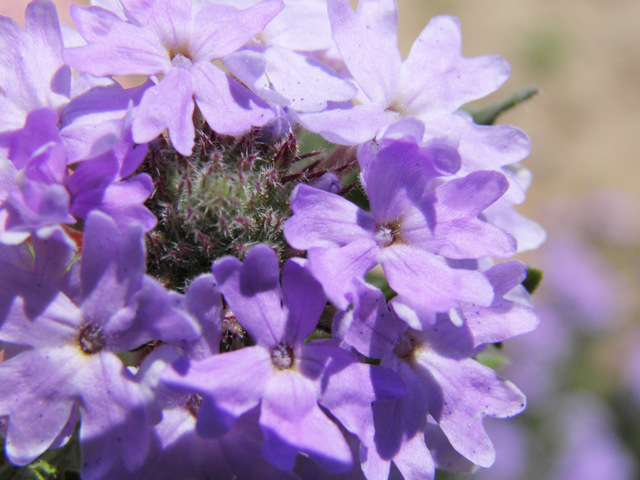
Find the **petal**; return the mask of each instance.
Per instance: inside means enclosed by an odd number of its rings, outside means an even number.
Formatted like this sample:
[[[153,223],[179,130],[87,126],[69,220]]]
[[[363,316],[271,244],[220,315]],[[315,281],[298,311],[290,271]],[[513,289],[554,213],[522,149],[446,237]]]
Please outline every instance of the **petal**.
[[[483,211],[482,216],[489,222],[513,235],[517,241],[517,249],[518,253],[537,249],[547,240],[547,232],[537,223],[525,217],[517,212],[514,208],[512,204],[503,197]]]
[[[120,0],[126,17],[133,23],[153,31],[157,36],[165,48],[177,49],[188,41],[191,28],[191,1],[156,0],[152,2],[136,0]]]
[[[477,170],[498,169],[503,166],[519,162],[528,156],[530,151],[530,141],[526,134],[520,129],[507,125],[497,125],[489,126],[477,125],[463,115],[450,115],[422,116],[420,118],[425,124],[426,131],[425,140],[442,137],[446,132],[456,132],[460,139],[459,152],[462,159],[462,166],[458,175],[462,176]],[[524,201],[524,191],[514,180],[506,195],[510,202],[517,203]]]
[[[361,88],[373,103],[385,108],[392,102],[397,90],[401,63],[401,59],[397,44],[397,6],[394,0],[360,0],[355,14],[347,0],[329,0],[327,4],[334,39],[349,70]]]
[[[100,77],[112,75],[152,75],[165,72],[172,68],[168,52],[163,46],[157,35],[150,30],[136,26],[122,20],[112,12],[99,7],[82,7],[72,4],[70,12],[75,26],[89,45],[65,49],[63,56],[66,63],[73,68]]]
[[[371,239],[375,225],[373,218],[354,204],[342,197],[301,183],[293,191],[290,203],[294,215],[287,220],[284,227],[284,234],[287,241],[292,247],[301,250],[306,250],[312,247],[322,247],[327,248],[344,246],[355,241]]]
[[[296,457],[290,455],[291,449],[302,451],[308,454],[326,471],[333,473],[340,473],[350,470],[353,463],[350,449],[339,429],[319,408],[311,384],[297,373],[285,371],[276,375],[270,380],[264,395],[261,407],[260,424],[264,437],[265,456],[275,465],[284,470],[292,468]]]
[[[402,475],[404,479],[417,479],[432,480],[435,475],[435,467],[431,452],[426,446],[423,435],[416,435],[404,443],[398,454],[392,460]]]
[[[206,2],[196,17],[194,28],[194,32],[202,32],[197,39],[192,39],[192,46],[194,53],[194,59],[198,61],[210,61],[218,59],[235,51],[261,32],[264,28],[284,7],[282,0],[263,0],[246,9],[240,10],[234,7]]]
[[[426,369],[422,375],[422,381],[432,391],[441,393],[430,396],[429,412],[438,423],[455,449],[478,466],[488,467],[493,463],[495,456],[494,448],[482,425],[483,416],[506,418],[520,413],[525,408],[525,397],[513,384],[501,378],[491,369],[470,358],[451,358],[426,348],[419,361]]]
[[[60,293],[44,280],[26,272],[8,277],[13,281],[13,285],[7,287],[2,297],[2,316],[0,326],[0,340],[20,345],[25,345],[36,348],[43,348],[49,346],[61,346],[77,336],[77,330],[82,322],[79,310],[64,294]],[[15,270],[8,265],[3,265],[4,270]],[[19,285],[25,281],[29,281],[32,285]],[[0,283],[5,283],[3,278]]]
[[[118,85],[96,87],[81,95],[76,97],[65,106],[60,115],[61,135],[68,153],[68,164],[74,163],[101,155],[113,148],[121,139],[124,123],[128,110],[140,104],[142,96],[147,89],[156,85],[148,79],[143,85],[125,90]]]
[[[153,140],[166,128],[174,148],[183,155],[190,156],[194,145],[195,131],[192,118],[194,109],[192,75],[187,69],[175,67],[170,69],[158,85],[145,91],[132,123],[133,138],[136,143],[147,143]]]
[[[503,230],[479,219],[475,218],[481,210],[492,203],[504,193],[508,187],[508,182],[505,176],[495,171],[482,171],[472,173],[463,178],[449,181],[424,196],[420,201],[420,209],[425,215],[415,214],[402,223],[402,236],[410,243],[442,256],[454,259],[477,258],[484,256],[492,256],[504,258],[514,255],[517,249],[516,239]]]
[[[508,63],[500,56],[486,56],[471,58],[461,57],[461,36],[459,22],[452,16],[437,16],[432,19],[412,46],[410,54],[402,65],[398,101],[406,108],[406,113],[416,115],[434,109],[439,109],[449,112],[454,112],[462,105],[476,99],[481,98],[498,89],[508,77],[510,70]]]
[[[219,352],[220,344],[222,333],[222,320],[223,312],[222,297],[216,281],[214,275],[204,274],[197,277],[190,283],[186,295],[186,306],[188,310],[198,321],[201,326],[203,339],[198,345],[193,347],[193,351],[196,356],[190,356],[190,358],[202,359]]]
[[[481,272],[475,271],[452,269],[434,255],[417,248],[406,245],[394,245],[383,251],[381,262],[391,288],[399,294],[408,296],[432,310],[439,311],[445,311],[458,306],[458,302],[463,301],[486,306],[490,305],[494,295],[492,286]]]
[[[9,426],[6,436],[6,453],[9,460],[16,465],[27,465],[47,450],[61,433],[70,417],[77,399],[72,380],[83,363],[67,348],[56,346],[52,348],[25,351],[0,364],[0,417],[9,415]]]
[[[296,119],[305,129],[319,134],[331,142],[344,145],[358,145],[375,137],[382,129],[390,124],[392,120],[385,112],[383,108],[377,105],[359,105],[353,106],[350,102],[334,104],[330,102],[327,109],[323,112],[305,113],[300,112],[295,115]]]
[[[458,157],[457,152],[453,148],[442,145],[431,145],[423,148],[413,141],[386,141],[372,160],[364,153],[364,160],[367,166],[362,175],[370,201],[371,213],[377,221],[401,219],[409,205],[420,202],[428,182],[440,174],[435,167],[439,157]]]
[[[332,346],[308,344],[303,354],[304,361],[321,360],[328,357],[327,365],[319,382],[321,386],[321,394],[318,401],[324,407],[349,431],[358,436],[364,445],[372,445],[375,431],[373,412],[370,405],[375,401],[401,397],[407,393],[407,387],[397,374],[390,369],[374,366],[359,363],[355,356],[341,349]]]
[[[379,262],[380,249],[373,240],[366,239],[353,242],[343,247],[326,249],[313,247],[307,253],[310,268],[314,276],[323,286],[325,293],[334,304],[341,310],[345,310],[350,304],[352,280],[356,278],[363,279],[365,274]]]
[[[282,298],[287,317],[286,337],[288,345],[303,344],[307,336],[311,334],[316,326],[327,302],[322,287],[315,279],[306,267],[306,262],[302,259],[289,259],[285,264],[282,275]]]
[[[436,468],[459,474],[470,474],[477,471],[478,467],[458,453],[451,445],[446,436],[436,424],[431,423],[427,423],[427,428],[425,434],[425,441],[435,463]]]
[[[389,312],[384,295],[379,289],[368,284],[364,280],[356,279],[353,286],[351,301],[353,308],[345,312],[339,312],[334,319],[332,330],[334,336],[343,340],[362,354],[370,358],[383,358],[392,352],[400,330],[402,326]]]
[[[133,225],[120,230],[111,218],[101,212],[95,211],[90,213],[85,224],[85,231],[81,267],[82,295],[83,301],[82,306],[83,316],[98,324],[104,325],[113,313],[126,306],[134,293],[141,287],[145,268],[143,231],[141,225]]]
[[[318,60],[278,47],[266,48],[264,53],[266,61],[266,73],[275,90],[289,100],[290,107],[299,112],[318,112],[326,109],[328,101],[341,102],[349,100],[356,95],[357,89],[354,85],[338,76],[335,71]]]
[[[208,124],[215,132],[228,135],[239,135],[246,132],[253,126],[262,126],[275,118],[275,112],[261,99],[252,92],[238,83],[217,67],[207,62],[198,62],[192,67],[193,85],[196,101]]]
[[[271,248],[265,245],[257,245],[250,250],[243,264],[234,257],[225,257],[219,260],[213,265],[212,270],[221,291],[234,314],[240,323],[249,333],[257,344],[271,347],[279,344],[285,336],[286,323],[282,309],[282,296],[279,279],[280,271],[276,254]]]
[[[104,327],[104,332],[108,340],[109,347],[116,351],[129,351],[153,340],[157,340],[179,347],[199,339],[201,335],[200,327],[191,316],[173,308],[173,300],[169,293],[153,278],[145,275],[142,287],[131,300],[131,305],[115,314]]]
[[[115,354],[104,350],[99,353],[91,356],[87,364],[75,379],[75,384],[81,399],[79,406],[81,416],[80,437],[82,461],[82,479],[99,480],[115,461],[121,458],[128,470],[132,471],[141,467],[149,448],[150,427],[145,416],[144,400],[141,388],[134,380],[130,373]]]
[[[53,109],[45,108],[30,112],[26,119],[24,127],[19,130],[10,132],[4,132],[0,134],[0,146],[4,149],[8,149],[7,156],[13,163],[17,169],[23,169],[29,162],[32,157],[45,145],[49,143],[60,144],[61,140],[57,129],[58,115]]]
[[[533,306],[529,296],[520,284],[526,275],[526,265],[518,261],[511,261],[501,263],[484,272],[494,287],[495,297],[491,306],[483,307],[466,304],[462,304],[462,313],[474,336],[474,347],[482,344],[500,342],[521,334],[527,333],[534,330],[539,322],[539,318]],[[505,294],[514,288],[518,290],[524,301],[529,300],[526,304],[505,298]]]
[[[197,433],[206,437],[217,437],[229,430],[240,416],[258,405],[263,397],[266,386],[273,374],[273,368],[268,350],[258,346],[253,346],[207,358],[201,361],[192,361],[182,358],[175,362],[161,374],[161,381],[173,389],[184,392],[197,392],[205,397],[198,416]]]

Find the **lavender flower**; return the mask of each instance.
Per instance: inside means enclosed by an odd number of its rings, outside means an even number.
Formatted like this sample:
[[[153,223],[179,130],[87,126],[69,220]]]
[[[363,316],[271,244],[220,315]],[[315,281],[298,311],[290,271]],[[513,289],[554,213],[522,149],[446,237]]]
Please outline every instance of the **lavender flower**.
[[[190,1],[175,3],[160,0],[150,3],[137,0],[126,0],[122,4],[129,21],[124,21],[115,14],[99,7],[72,7],[72,18],[88,45],[65,50],[64,57],[69,65],[97,76],[114,75],[159,75],[163,78],[145,92],[133,122],[133,134],[135,143],[145,143],[154,139],[166,128],[177,151],[190,156],[195,134],[193,123],[194,99],[207,122],[216,132],[224,134],[238,134],[248,131],[252,125],[264,125],[276,116],[265,103],[210,62],[235,51],[260,31],[282,8],[281,0],[265,0],[245,10],[207,2],[193,19]]]
[[[385,371],[360,364],[353,354],[326,343],[303,343],[315,326],[326,301],[320,286],[304,268],[302,263],[291,260],[285,265],[280,286],[277,260],[273,251],[265,246],[255,246],[242,264],[235,258],[223,258],[214,265],[213,272],[226,299],[238,320],[256,342],[256,346],[196,361],[180,360],[162,375],[163,382],[175,388],[200,393],[204,399],[198,418],[198,432],[208,436],[218,436],[229,430],[242,414],[260,405],[260,424],[264,437],[265,457],[281,469],[291,469],[299,450],[305,452],[326,471],[335,472],[349,470],[352,464],[351,452],[339,429],[320,409],[321,404],[349,430],[368,440],[372,433],[373,420],[369,404],[378,398],[393,397],[403,393],[404,385]]]
[[[300,184],[293,192],[291,205],[294,215],[286,222],[284,231],[287,241],[295,248],[308,251],[310,269],[322,284],[329,298],[342,310],[350,304],[346,296],[353,278],[360,278],[378,263],[382,264],[391,287],[398,293],[414,298],[432,310],[445,311],[458,305],[459,300],[489,306],[494,293],[485,277],[478,272],[450,269],[437,255],[453,258],[475,258],[486,255],[505,257],[515,253],[515,240],[505,232],[475,218],[484,209],[500,197],[507,189],[506,179],[499,173],[486,171],[473,173],[461,179],[452,180],[428,192],[428,181],[439,175],[438,169],[451,169],[451,157],[456,158],[458,153],[448,147],[435,143],[421,148],[411,141],[390,141],[383,145],[375,158],[368,163],[362,177],[371,207],[370,214],[339,196]]]
[[[188,318],[171,308],[168,294],[152,279],[144,276],[144,253],[141,226],[132,226],[122,231],[105,214],[94,212],[88,217],[80,273],[80,294],[76,304],[45,278],[5,263],[2,268],[3,314],[0,326],[0,340],[23,346],[23,351],[0,365],[0,415],[9,417],[6,444],[8,459],[19,465],[27,464],[68,434],[66,430],[68,423],[73,428],[76,404],[82,418],[80,437],[83,453],[83,479],[98,478],[120,456],[130,471],[140,466],[147,452],[149,436],[142,392],[115,353],[136,347],[155,337],[172,342],[198,337],[197,327]],[[56,254],[60,247],[54,246],[48,255]]]

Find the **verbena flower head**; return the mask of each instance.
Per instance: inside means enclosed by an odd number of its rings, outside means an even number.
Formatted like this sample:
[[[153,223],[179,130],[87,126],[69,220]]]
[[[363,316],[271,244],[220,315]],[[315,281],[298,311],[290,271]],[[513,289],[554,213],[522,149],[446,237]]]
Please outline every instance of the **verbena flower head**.
[[[397,48],[397,8],[394,0],[361,0],[355,13],[346,0],[92,0],[92,6],[70,9],[78,32],[62,33],[49,0],[35,0],[28,9],[26,30],[0,17],[0,56],[9,60],[0,66],[0,426],[9,462],[25,466],[50,448],[80,446],[82,479],[355,479],[433,479],[435,467],[463,473],[491,464],[495,453],[481,420],[514,415],[525,407],[521,392],[476,358],[489,345],[532,330],[539,320],[522,282],[527,268],[517,260],[495,264],[491,257],[505,258],[540,244],[545,234],[512,210],[522,200],[530,179],[526,170],[515,164],[528,154],[528,138],[514,127],[478,125],[460,107],[497,89],[510,69],[501,57],[462,58],[457,20],[438,16],[424,29],[404,63]],[[305,128],[340,144],[326,156],[316,144]],[[111,75],[145,75],[143,85],[123,89]]]

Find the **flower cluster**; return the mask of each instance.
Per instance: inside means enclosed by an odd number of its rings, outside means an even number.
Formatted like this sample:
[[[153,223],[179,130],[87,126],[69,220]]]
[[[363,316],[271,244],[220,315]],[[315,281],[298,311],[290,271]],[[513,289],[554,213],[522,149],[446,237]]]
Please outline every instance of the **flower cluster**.
[[[7,459],[18,467],[32,462],[50,449],[80,443],[82,479],[289,479],[300,478],[433,479],[435,467],[464,473],[493,464],[495,452],[482,424],[483,417],[512,417],[526,407],[521,391],[474,358],[487,346],[535,329],[538,319],[525,287],[526,266],[518,261],[493,262],[540,245],[545,232],[512,208],[524,200],[530,177],[519,163],[530,151],[527,136],[514,126],[476,124],[460,107],[497,89],[508,78],[509,65],[498,56],[463,58],[458,22],[449,16],[436,17],[427,25],[403,62],[397,47],[397,8],[394,0],[361,0],[355,13],[347,0],[93,0],[93,6],[70,8],[76,30],[61,29],[51,0],[33,0],[26,12],[25,30],[7,17],[0,17],[0,294],[0,424]],[[314,134],[338,145],[329,153],[302,150],[299,145]],[[146,76],[143,84],[125,89],[112,76]]]

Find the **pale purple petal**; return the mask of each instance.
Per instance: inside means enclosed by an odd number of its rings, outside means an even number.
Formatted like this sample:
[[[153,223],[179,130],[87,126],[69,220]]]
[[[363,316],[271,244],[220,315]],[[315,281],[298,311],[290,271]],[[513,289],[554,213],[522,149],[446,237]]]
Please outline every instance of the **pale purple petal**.
[[[190,283],[186,295],[186,308],[197,319],[201,326],[202,330],[202,340],[200,341],[189,350],[193,353],[189,358],[201,359],[219,352],[221,336],[222,336],[222,323],[223,307],[221,294],[214,276],[206,273],[197,277]]]
[[[314,276],[323,286],[325,292],[331,301],[340,309],[345,310],[349,305],[352,282],[353,278],[364,278],[365,274],[379,262],[380,249],[372,239],[364,239],[352,242],[343,247],[326,249],[315,247],[311,248],[307,253],[310,268]]]
[[[217,437],[229,430],[240,416],[258,405],[264,393],[267,384],[274,374],[269,352],[260,346],[253,346],[207,358],[201,361],[190,361],[184,358],[179,359],[162,373],[161,378],[163,383],[178,391],[200,393],[205,395],[198,418],[197,433],[207,437]]]
[[[383,358],[392,352],[402,325],[392,316],[387,307],[385,297],[380,290],[360,279],[355,279],[353,283],[353,291],[348,298],[353,305],[353,309],[343,312],[339,312],[334,319],[332,326],[333,336],[341,339],[362,354],[370,358]]]
[[[409,55],[402,65],[399,94],[397,99],[404,107],[405,114],[414,115],[436,109],[453,112],[466,103],[485,96],[494,91],[507,79],[510,70],[507,62],[499,56],[487,56],[471,58],[461,57],[461,36],[459,22],[452,16],[437,16],[432,19],[414,43]]]
[[[193,39],[192,48],[195,60],[208,62],[222,57],[235,51],[261,32],[264,28],[284,7],[282,0],[263,0],[244,10],[239,10],[234,7],[206,2],[196,17],[194,24],[194,31],[202,33],[197,40]]]
[[[321,390],[318,402],[335,416],[347,430],[358,436],[364,445],[372,445],[375,431],[373,413],[370,405],[375,401],[401,397],[407,393],[407,389],[404,383],[397,374],[389,369],[359,363],[357,357],[349,352],[330,345],[316,344],[311,343],[306,346],[301,355],[301,369],[304,369],[304,362],[313,362],[320,363],[323,359],[331,359],[327,363],[320,382]]]
[[[411,298],[419,299],[420,303],[427,306],[436,311],[447,311],[451,308],[457,307],[459,300],[486,306],[490,305],[494,295],[492,286],[481,272],[475,271],[452,269],[434,255],[420,249],[404,245],[394,245],[382,251],[381,262],[391,288],[401,295],[405,295]]]
[[[133,138],[136,143],[147,143],[156,138],[164,129],[168,129],[172,145],[181,154],[187,156],[191,155],[194,143],[195,131],[192,118],[194,109],[193,93],[195,88],[192,84],[192,74],[184,68],[171,68],[159,84],[145,91],[132,123]]]
[[[298,344],[303,344],[307,336],[311,334],[317,324],[327,302],[321,285],[315,280],[306,266],[306,262],[302,259],[289,259],[283,269],[281,283],[282,287],[282,297],[287,317],[286,340],[289,345]]]
[[[3,306],[0,327],[0,340],[7,342],[38,348],[44,348],[50,345],[63,345],[77,336],[77,330],[83,321],[78,309],[63,293],[58,293],[54,287],[44,280],[26,272],[17,272],[10,265],[3,265],[3,269],[9,273],[8,278],[0,280],[7,292],[2,297]],[[13,285],[8,284],[8,280],[13,281]],[[30,281],[31,285],[25,284]]]
[[[190,71],[192,76],[195,99],[208,124],[215,132],[230,135],[239,135],[248,131],[253,126],[263,126],[275,118],[275,112],[271,107],[247,88],[242,86],[217,67],[207,62],[197,62]]]
[[[491,369],[482,365],[473,359],[461,357],[453,358],[427,348],[421,352],[420,362],[428,368],[422,378],[428,389],[433,392],[429,404],[429,411],[438,423],[455,449],[471,461],[481,466],[489,467],[495,459],[495,452],[492,444],[482,425],[482,417],[487,416],[502,418],[513,416],[521,412],[525,406],[525,396],[511,383],[501,378]]]
[[[77,370],[82,367],[82,359],[70,356],[67,348],[56,347],[25,351],[14,357],[0,364],[0,417],[9,415],[9,424],[5,442],[6,454],[10,461],[18,465],[27,465],[47,450],[61,433],[70,417],[77,399],[75,389],[70,385],[70,381],[75,375]]]
[[[356,87],[336,74],[334,70],[319,61],[280,47],[273,47],[265,50],[266,68],[266,73],[275,90],[289,100],[289,106],[296,111],[308,113],[322,111],[326,109],[328,101],[335,102],[344,102],[354,97],[357,92]]]
[[[165,48],[178,50],[189,36],[191,24],[191,1],[183,0],[178,2],[171,0],[154,0],[153,2],[137,0],[120,0],[125,16],[133,23],[154,32]]]
[[[360,0],[355,14],[347,0],[328,0],[328,10],[334,39],[350,72],[361,88],[372,102],[384,108],[390,105],[396,95],[401,65],[401,59],[397,44],[397,6],[394,0]]]
[[[132,225],[123,230],[118,228],[111,218],[100,212],[91,212],[86,221],[81,267],[82,285],[82,312],[96,324],[105,324],[112,314],[127,305],[132,296],[141,287],[145,268],[143,231],[141,225]],[[105,297],[110,302],[104,302]]]
[[[148,450],[150,427],[146,420],[142,391],[130,373],[115,354],[104,350],[98,354],[90,356],[87,362],[74,378],[74,385],[81,397],[79,404],[81,419],[80,435],[82,459],[82,478],[89,480],[100,479],[118,458],[122,458],[129,471],[141,467]]]
[[[96,87],[70,101],[61,112],[60,121],[61,135],[68,153],[68,164],[96,157],[108,151],[121,140],[128,109],[138,106],[145,91],[156,85],[149,79],[143,85],[125,90],[117,84],[106,86]],[[129,132],[127,128],[127,137]]]
[[[449,441],[437,424],[427,422],[425,436],[425,442],[434,461],[436,468],[460,474],[470,474],[476,472],[478,467],[458,453],[451,445]]]
[[[168,72],[171,68],[171,63],[168,52],[160,42],[158,36],[148,29],[142,28],[122,20],[115,14],[99,7],[83,7],[71,5],[71,15],[78,31],[89,44],[85,46],[71,48],[64,50],[63,57],[67,64],[76,69],[100,77],[111,75],[130,75],[134,74],[151,75]]]
[[[290,203],[294,214],[285,224],[284,233],[288,243],[294,248],[301,250],[305,250],[311,247],[341,247],[355,241],[371,239],[375,225],[374,219],[368,214],[351,202],[338,195],[327,192],[301,183],[294,189]]]
[[[489,222],[506,231],[515,237],[517,241],[517,253],[538,249],[547,239],[546,231],[537,223],[525,217],[517,212],[514,208],[512,204],[503,197],[499,199],[485,210],[481,215]]]
[[[19,130],[10,132],[5,132],[0,134],[0,148],[7,150],[7,156],[14,164],[17,169],[23,169],[38,150],[48,143],[62,143],[57,129],[58,115],[54,110],[46,108],[30,112],[26,119],[24,127]]]
[[[402,236],[412,244],[446,257],[455,259],[476,258],[484,256],[492,256],[505,258],[516,254],[516,240],[511,235],[499,228],[476,218],[482,209],[491,204],[507,190],[508,182],[505,176],[496,171],[482,171],[472,173],[460,179],[455,179],[447,182],[426,195],[420,201],[421,215],[415,212],[402,223]]]
[[[260,426],[263,430],[265,457],[270,459],[275,465],[284,470],[292,468],[296,456],[291,454],[298,450],[305,452],[326,471],[337,473],[347,471],[352,467],[352,457],[350,449],[338,427],[318,407],[313,387],[308,380],[293,372],[282,372],[270,379],[261,404]]]
[[[404,479],[417,479],[432,480],[435,475],[434,463],[431,452],[427,447],[422,435],[417,435],[404,442],[402,447],[393,460],[394,463],[402,475]]]
[[[334,43],[331,36],[331,29],[327,13],[326,0],[309,0],[302,2],[294,0],[285,0],[285,8],[265,28],[260,36],[266,44],[283,47],[290,50],[310,52],[329,49]]]
[[[271,248],[265,245],[257,245],[250,250],[243,264],[234,257],[226,257],[219,260],[213,265],[212,270],[219,287],[231,309],[241,325],[248,331],[257,344],[272,347],[279,344],[285,338],[286,324],[284,314],[282,310],[282,296],[279,277],[279,266],[276,254]]]
[[[456,134],[460,138],[459,152],[462,159],[462,166],[458,176],[462,176],[477,170],[498,169],[503,166],[518,162],[526,158],[530,151],[530,140],[522,130],[508,125],[499,125],[487,126],[474,124],[470,118],[463,114],[441,114],[433,116],[426,115],[418,117],[425,123],[426,132],[425,140],[432,138],[439,138],[447,132]],[[524,191],[515,181],[511,181],[511,186],[505,197],[512,203],[522,203],[524,199]]]
[[[334,143],[346,145],[358,145],[375,137],[381,130],[392,122],[392,118],[384,112],[384,108],[374,104],[353,106],[350,102],[337,104],[329,102],[327,110],[315,113],[298,113],[294,116],[300,124],[309,131],[319,134],[329,141]]]
[[[173,300],[167,291],[152,277],[145,276],[140,290],[134,295],[129,306],[121,310],[111,317],[104,327],[103,331],[108,340],[108,346],[116,351],[125,351],[132,350],[152,340],[158,340],[171,345],[182,346],[201,338],[201,328],[192,317],[173,308]]]
[[[529,296],[520,284],[526,276],[526,264],[516,260],[497,264],[484,273],[494,287],[495,295],[493,303],[488,307],[466,304],[461,305],[462,312],[474,337],[474,347],[486,343],[494,343],[509,339],[514,336],[530,332],[535,329],[538,324],[539,320]],[[522,297],[522,301],[513,301],[507,295],[512,289],[517,289]]]
[[[273,89],[270,80],[265,73],[266,69],[266,59],[263,53],[265,47],[252,44],[251,48],[245,48],[239,51],[226,56],[223,60],[224,65],[230,72],[255,93],[270,104],[284,106],[289,105],[290,101],[284,96]]]
[[[445,164],[453,166],[454,174],[457,169],[454,165],[459,165],[459,156],[454,148],[441,144],[421,146],[412,141],[393,141],[384,143],[372,161],[363,149],[360,150],[367,166],[362,175],[370,203],[371,213],[377,221],[398,220],[405,216],[407,209],[420,202],[429,181],[442,174],[438,171]]]

